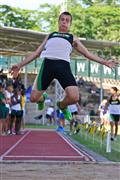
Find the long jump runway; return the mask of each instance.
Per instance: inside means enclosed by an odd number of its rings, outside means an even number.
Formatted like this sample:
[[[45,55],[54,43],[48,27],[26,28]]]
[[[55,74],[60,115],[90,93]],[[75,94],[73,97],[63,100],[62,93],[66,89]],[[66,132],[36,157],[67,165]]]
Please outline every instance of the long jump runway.
[[[90,156],[81,150],[77,148],[74,144],[61,134],[56,132],[57,131],[41,130],[37,130],[33,131],[26,131],[25,135],[13,136],[5,136],[7,137],[0,136],[0,161],[17,161],[15,160],[22,161],[36,160],[47,161],[85,161],[89,162],[90,161],[94,161],[94,159]]]

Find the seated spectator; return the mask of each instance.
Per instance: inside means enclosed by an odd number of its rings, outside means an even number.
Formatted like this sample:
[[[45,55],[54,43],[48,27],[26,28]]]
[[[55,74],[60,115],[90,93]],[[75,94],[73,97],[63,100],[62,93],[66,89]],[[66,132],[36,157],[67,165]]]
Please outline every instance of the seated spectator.
[[[81,77],[77,80],[77,84],[80,88],[80,86],[84,86],[84,81],[82,77]]]

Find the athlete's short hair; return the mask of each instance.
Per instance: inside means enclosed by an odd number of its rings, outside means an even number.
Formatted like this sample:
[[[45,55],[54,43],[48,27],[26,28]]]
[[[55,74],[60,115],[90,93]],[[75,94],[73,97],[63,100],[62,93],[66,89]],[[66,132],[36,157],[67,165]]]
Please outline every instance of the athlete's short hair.
[[[71,17],[71,24],[72,22],[72,17],[71,13],[70,13],[68,11],[62,12],[59,17],[59,21],[62,15],[67,15]]]
[[[113,90],[117,92],[118,90],[118,88],[116,87],[112,87]]]

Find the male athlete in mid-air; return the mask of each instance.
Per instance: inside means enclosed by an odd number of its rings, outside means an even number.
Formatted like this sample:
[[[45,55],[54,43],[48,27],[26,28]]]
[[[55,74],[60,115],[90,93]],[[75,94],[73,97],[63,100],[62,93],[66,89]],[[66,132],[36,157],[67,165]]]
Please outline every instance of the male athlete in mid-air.
[[[111,68],[114,68],[117,63],[115,61],[111,60],[108,61],[101,58],[96,55],[93,54],[87,50],[77,37],[76,37],[69,33],[69,29],[72,23],[72,15],[68,12],[64,12],[60,14],[58,21],[58,31],[50,33],[50,34],[46,36],[44,40],[40,45],[33,53],[29,55],[22,61],[18,64],[12,66],[11,71],[11,75],[12,73],[13,77],[17,77],[18,74],[20,69],[24,66],[31,62],[39,56],[44,59],[39,73],[37,76],[33,85],[32,93],[30,98],[31,102],[35,102],[39,104],[39,109],[43,109],[44,101],[46,97],[46,93],[45,92],[48,87],[53,79],[57,79],[65,91],[66,95],[62,101],[58,102],[57,103],[58,107],[62,110],[64,114],[66,119],[70,120],[72,117],[67,107],[68,105],[77,103],[79,99],[79,91],[74,77],[71,71],[70,66],[70,56],[73,48],[74,48],[81,54],[90,60],[94,61],[107,66]]]

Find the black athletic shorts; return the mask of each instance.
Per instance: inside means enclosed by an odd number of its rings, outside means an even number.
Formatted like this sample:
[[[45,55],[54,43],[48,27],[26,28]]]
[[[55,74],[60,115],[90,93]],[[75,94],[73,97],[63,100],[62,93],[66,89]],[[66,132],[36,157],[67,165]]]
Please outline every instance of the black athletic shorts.
[[[117,122],[120,120],[120,115],[118,114],[110,114],[110,120]]]
[[[23,110],[12,110],[11,113],[11,118],[16,118],[14,117],[18,118],[22,118],[23,114]]]
[[[47,59],[45,58],[41,66],[40,72],[39,73],[35,80],[34,84],[33,85],[33,89],[41,91],[42,90],[46,90],[52,81],[53,79],[57,79],[63,88],[64,89],[69,86],[77,86],[75,79],[71,71],[70,64],[70,63],[63,60],[57,60]]]
[[[74,112],[72,112],[72,116],[77,115],[79,113],[76,111]]]

